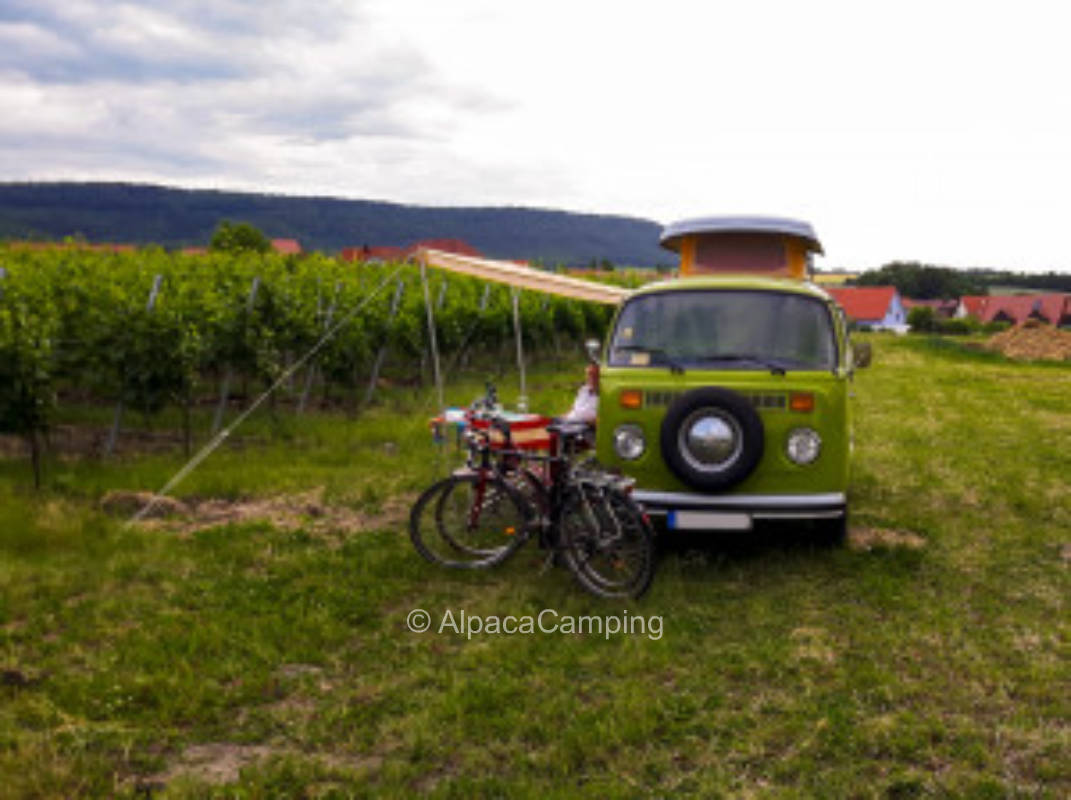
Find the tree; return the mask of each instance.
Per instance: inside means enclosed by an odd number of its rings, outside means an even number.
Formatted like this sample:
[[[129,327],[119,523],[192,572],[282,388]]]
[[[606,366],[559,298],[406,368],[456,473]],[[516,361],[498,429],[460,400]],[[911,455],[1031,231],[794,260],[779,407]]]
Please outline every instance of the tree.
[[[933,309],[927,306],[918,306],[911,308],[907,316],[907,321],[912,332],[931,332],[937,329],[937,323],[936,316]]]
[[[24,437],[30,448],[35,484],[39,488],[41,484],[41,435],[47,433],[55,401],[52,373],[58,318],[51,303],[41,298],[25,296],[8,286],[0,306],[0,432],[13,433]]]
[[[894,285],[902,296],[918,299],[944,299],[957,298],[963,295],[984,295],[989,293],[985,283],[972,274],[949,268],[912,262],[893,262],[883,266],[879,269],[863,273],[853,284],[861,286],[879,286]]]
[[[222,220],[217,227],[212,237],[210,245],[211,250],[231,252],[248,251],[263,253],[268,252],[271,248],[271,243],[264,233],[250,223],[243,222],[233,223],[228,220]]]

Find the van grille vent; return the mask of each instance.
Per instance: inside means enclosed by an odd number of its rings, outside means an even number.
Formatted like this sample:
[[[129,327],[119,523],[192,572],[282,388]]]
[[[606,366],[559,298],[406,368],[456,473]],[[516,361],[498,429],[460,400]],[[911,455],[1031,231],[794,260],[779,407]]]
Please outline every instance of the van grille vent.
[[[756,409],[765,410],[786,410],[788,402],[786,393],[747,393],[743,394],[753,405]],[[644,392],[644,406],[649,407],[667,407],[684,392],[678,391],[658,391],[652,390]]]

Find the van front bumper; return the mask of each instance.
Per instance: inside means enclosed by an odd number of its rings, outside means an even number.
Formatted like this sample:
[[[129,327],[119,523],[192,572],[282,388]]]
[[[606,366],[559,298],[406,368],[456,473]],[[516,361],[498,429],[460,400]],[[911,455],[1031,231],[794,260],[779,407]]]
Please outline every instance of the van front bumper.
[[[844,493],[801,494],[795,495],[709,495],[692,493],[644,490],[636,488],[631,494],[650,516],[664,517],[668,528],[683,530],[750,530],[755,520],[818,520],[843,518],[846,514],[847,499]]]

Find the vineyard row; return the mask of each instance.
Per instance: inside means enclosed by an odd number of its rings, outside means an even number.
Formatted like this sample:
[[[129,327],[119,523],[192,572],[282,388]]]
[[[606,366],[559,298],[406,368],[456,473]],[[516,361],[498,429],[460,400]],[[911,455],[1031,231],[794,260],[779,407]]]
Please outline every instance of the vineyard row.
[[[300,403],[304,405],[314,378],[323,391],[359,398],[381,368],[409,375],[419,372],[430,345],[420,268],[413,265],[355,265],[316,255],[298,259],[274,255],[216,253],[193,257],[151,249],[128,254],[75,250],[34,251],[0,248],[0,431],[27,436],[36,455],[36,436],[48,428],[58,396],[110,403],[151,415],[171,404],[188,408],[199,394],[221,391],[224,401],[232,380],[269,385],[331,329],[343,323],[301,375]],[[499,354],[514,335],[512,298],[508,287],[429,270],[429,283],[438,347],[445,363]],[[609,318],[608,307],[523,291],[518,304],[525,352],[535,357],[571,347],[589,336],[601,337]]]

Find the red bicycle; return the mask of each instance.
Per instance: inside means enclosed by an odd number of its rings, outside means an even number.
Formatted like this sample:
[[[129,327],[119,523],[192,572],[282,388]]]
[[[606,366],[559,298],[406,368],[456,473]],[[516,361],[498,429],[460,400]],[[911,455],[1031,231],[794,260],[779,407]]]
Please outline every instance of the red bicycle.
[[[428,488],[417,500],[410,515],[410,533],[415,548],[427,560],[446,567],[468,569],[486,568],[502,563],[534,536],[548,553],[548,563],[564,563],[584,588],[603,597],[638,597],[651,585],[655,559],[653,530],[639,506],[630,497],[632,480],[603,471],[592,461],[581,461],[577,455],[590,448],[592,427],[584,423],[555,422],[545,427],[550,436],[550,454],[539,455],[514,447],[509,421],[489,413],[484,427],[469,426],[464,435],[469,454],[466,466]]]

